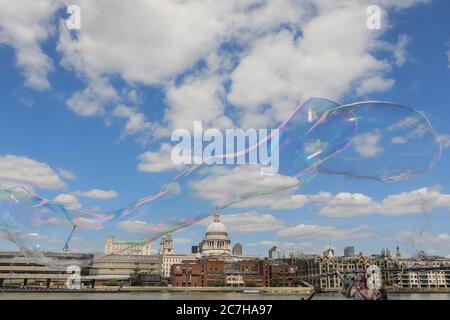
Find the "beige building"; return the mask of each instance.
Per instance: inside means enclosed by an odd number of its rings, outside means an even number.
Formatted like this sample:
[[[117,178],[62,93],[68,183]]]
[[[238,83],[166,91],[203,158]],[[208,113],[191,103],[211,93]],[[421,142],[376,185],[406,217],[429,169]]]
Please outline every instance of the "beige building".
[[[396,257],[392,257],[388,250],[383,250],[382,254],[367,257],[360,254],[353,257],[348,257],[334,256],[325,251],[323,256],[315,255],[306,255],[296,258],[295,262],[298,267],[298,275],[303,279],[318,289],[340,289],[343,285],[341,280],[335,271],[337,270],[344,274],[355,273],[359,274],[365,270],[371,265],[377,265],[381,270],[382,277],[384,284],[395,288],[416,289],[450,288],[450,259],[434,257],[418,258],[412,259],[400,258],[399,249],[397,252]]]
[[[144,240],[121,240],[117,239],[113,236],[106,237],[104,248],[104,253],[107,255],[151,255],[151,250],[152,244],[149,238],[145,238]]]
[[[179,264],[184,260],[194,260],[200,256],[199,254],[179,253],[174,253],[170,254],[167,254],[161,255],[161,276],[165,278],[170,278],[171,274],[170,275],[172,265],[175,264]]]
[[[112,280],[116,280],[128,284],[132,274],[136,271],[143,275],[143,285],[159,285],[161,276],[161,258],[157,255],[95,255],[93,261],[92,268],[90,271],[89,276],[84,278],[95,282],[95,286],[101,286],[106,284]]]
[[[158,251],[161,261],[161,276],[164,278],[170,278],[171,266],[174,264],[178,264],[185,260],[192,260],[200,256],[199,254],[179,253],[174,253],[173,240],[171,235],[166,235],[161,238],[160,242],[160,246]]]
[[[69,278],[72,278],[75,271],[78,277],[88,273],[88,268],[83,267],[75,269],[68,266],[73,265],[80,264],[84,266],[88,266],[92,263],[93,254],[73,253],[54,253],[50,252],[44,253],[42,257],[27,256],[20,252],[0,252],[0,286],[12,286],[45,287],[49,288],[58,287],[67,287]],[[68,267],[55,268],[57,265]]]

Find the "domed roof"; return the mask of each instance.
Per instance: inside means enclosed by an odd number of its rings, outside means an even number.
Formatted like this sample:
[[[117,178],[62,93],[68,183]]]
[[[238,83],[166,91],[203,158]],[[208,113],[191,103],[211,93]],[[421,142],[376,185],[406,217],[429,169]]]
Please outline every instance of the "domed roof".
[[[219,214],[215,214],[214,217],[214,222],[208,225],[207,229],[207,233],[227,233],[225,225],[221,222],[220,221]]]

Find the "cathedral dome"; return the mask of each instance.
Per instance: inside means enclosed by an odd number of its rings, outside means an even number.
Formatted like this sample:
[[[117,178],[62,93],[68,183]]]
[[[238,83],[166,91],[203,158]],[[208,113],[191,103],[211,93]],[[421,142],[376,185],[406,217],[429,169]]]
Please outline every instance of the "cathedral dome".
[[[207,233],[227,233],[227,231],[225,226],[221,221],[220,223],[219,217],[217,214],[214,218],[214,221],[208,225],[207,229]]]
[[[200,245],[202,255],[210,255],[231,254],[230,239],[227,232],[225,225],[220,221],[220,214],[217,209],[214,217],[214,221],[208,225],[206,233],[204,238]]]

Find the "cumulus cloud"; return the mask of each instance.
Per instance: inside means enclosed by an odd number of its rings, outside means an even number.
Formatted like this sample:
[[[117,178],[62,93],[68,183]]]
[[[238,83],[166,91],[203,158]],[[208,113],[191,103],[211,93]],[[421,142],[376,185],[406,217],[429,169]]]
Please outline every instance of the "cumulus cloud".
[[[191,244],[195,242],[193,240],[189,238],[176,237],[174,238],[173,239],[174,244],[179,245],[187,244]]]
[[[277,236],[285,238],[294,238],[314,240],[330,240],[337,241],[349,239],[360,239],[369,237],[371,234],[370,228],[367,226],[361,226],[353,228],[339,229],[333,226],[310,225],[308,224],[300,224],[295,226],[282,229],[277,232]]]
[[[366,8],[370,1],[342,1],[338,4],[331,1],[303,1],[279,0],[267,2],[258,0],[221,2],[206,0],[189,1],[168,0],[162,4],[156,1],[138,1],[131,6],[120,1],[102,0],[93,3],[87,0],[76,0],[69,3],[80,5],[83,13],[83,30],[74,38],[65,28],[61,28],[58,43],[63,66],[76,71],[88,84],[84,91],[75,93],[67,102],[71,109],[83,115],[101,114],[104,110],[103,105],[115,100],[115,96],[99,88],[98,79],[104,79],[103,85],[107,87],[108,79],[118,76],[132,87],[136,84],[161,86],[166,94],[167,108],[163,119],[172,127],[189,127],[193,119],[204,121],[218,127],[226,126],[232,123],[225,111],[229,103],[234,105],[240,115],[240,124],[249,127],[264,126],[273,121],[282,121],[300,99],[313,95],[325,95],[337,98],[356,88],[360,94],[388,90],[395,82],[386,75],[390,69],[389,61],[377,58],[375,53],[380,47],[379,36],[390,27],[387,21],[381,32],[372,32],[366,28]],[[402,34],[391,49],[396,64],[403,64],[406,56],[405,49],[409,37]],[[422,2],[413,0],[401,5],[394,1],[385,1],[381,4],[388,13],[391,8],[400,10]],[[232,51],[222,51],[222,46],[230,43],[237,44]],[[195,70],[198,63],[206,63],[206,71]],[[122,23],[116,23],[118,15]]]
[[[392,143],[395,144],[405,144],[407,141],[404,137],[398,136],[392,138]]]
[[[249,212],[221,215],[221,220],[225,225],[228,232],[237,233],[252,233],[273,231],[281,229],[284,225],[283,221],[277,218],[270,214],[263,214],[253,211]],[[208,218],[202,221],[202,225],[207,225],[211,222]]]
[[[91,189],[92,190],[84,191],[76,191],[72,193],[73,195],[81,197],[89,198],[93,199],[106,200],[112,199],[118,197],[118,193],[115,191],[111,190]]]
[[[281,121],[286,117],[295,103],[308,96],[329,96],[336,99],[365,81],[365,92],[386,90],[393,81],[383,76],[390,69],[387,61],[377,59],[372,52],[375,46],[376,35],[366,28],[365,20],[367,17],[365,13],[366,4],[359,2],[347,2],[335,4],[324,1],[316,4],[317,15],[313,15],[302,27],[302,35],[298,37],[287,31],[275,32],[259,38],[252,46],[248,54],[243,57],[238,66],[231,74],[232,86],[227,99],[243,112],[243,124],[251,126],[261,126],[270,119]],[[271,105],[270,109],[266,110],[264,118],[252,116],[261,105]],[[383,86],[378,79],[384,79]]]
[[[205,127],[224,128],[232,128],[232,121],[224,115],[224,107],[223,103],[224,99],[225,91],[222,84],[223,78],[217,75],[210,76],[202,74],[196,75],[186,78],[183,83],[177,86],[172,84],[167,90],[166,96],[168,107],[165,116],[172,129],[183,128],[192,130],[194,121],[202,121]]]
[[[57,168],[57,170],[61,178],[68,180],[76,180],[77,178],[75,174],[68,170],[61,168]]]
[[[377,155],[382,152],[383,152],[383,148],[378,144],[381,138],[381,134],[378,132],[370,132],[368,133],[364,133],[356,135],[352,140],[356,152],[363,157],[367,158],[369,157],[373,157]]]
[[[144,233],[159,233],[161,229],[162,225],[159,225],[151,224],[145,221],[135,220],[129,220],[127,221],[123,221],[118,224],[118,228],[129,232]]]
[[[438,139],[441,144],[443,148],[447,148],[450,147],[450,135],[444,134],[438,136]]]
[[[412,39],[408,36],[409,35],[403,34],[399,36],[399,39],[397,44],[396,44],[394,52],[395,61],[398,66],[403,66],[406,61],[407,57],[406,47]]]
[[[78,199],[78,198],[73,195],[69,194],[61,194],[57,196],[56,196],[54,200],[54,201],[62,203],[69,209],[74,210],[81,208],[81,204]]]
[[[224,167],[213,167],[209,168],[210,172],[209,176],[203,179],[191,183],[190,187],[198,197],[212,202],[216,205],[223,205],[239,199],[243,199],[248,195],[261,190],[276,190],[280,188],[296,187],[298,182],[296,178],[279,175],[266,176],[261,174],[258,166],[245,165],[231,169]],[[250,207],[253,205],[262,206],[270,202],[269,197],[257,197],[257,198],[244,201],[235,205],[237,207]],[[281,195],[288,197],[292,200],[298,202],[302,201],[302,197],[298,197],[291,198],[292,194],[288,192]],[[208,193],[203,191],[208,189]],[[258,205],[257,201],[262,201]]]
[[[49,57],[42,51],[42,43],[52,34],[52,29],[50,25],[50,21],[53,15],[61,4],[59,0],[25,0],[21,1],[0,1],[0,44],[7,44],[14,48],[16,55],[16,64],[25,78],[25,85],[38,90],[50,89],[50,84],[47,78],[48,73],[53,69],[53,64]]]
[[[404,192],[387,196],[380,201],[376,201],[366,195],[360,194],[340,193],[329,199],[323,206],[319,205],[319,214],[332,217],[350,217],[368,215],[376,213],[389,216],[397,216],[411,214],[427,213],[439,208],[450,209],[450,195],[442,193],[438,188],[421,188],[408,192]]]
[[[316,250],[312,249],[314,248],[314,244],[306,241],[296,242],[276,241],[266,240],[262,240],[262,241],[250,243],[246,246],[251,248],[260,246],[268,249],[274,247],[272,246],[276,246],[281,252],[286,251],[294,252],[305,251],[311,252]]]
[[[115,107],[113,112],[113,116],[121,118],[126,119],[126,122],[124,130],[124,134],[135,134],[141,132],[149,131],[152,127],[152,123],[147,121],[145,115],[132,108],[123,105],[119,105]]]
[[[160,172],[170,170],[181,167],[181,165],[175,165],[172,160],[171,157],[172,146],[167,143],[163,143],[158,151],[148,151],[142,154],[138,158],[139,161],[138,166],[138,170],[142,172]]]
[[[0,156],[0,184],[11,187],[14,186],[21,186],[32,189],[34,188],[57,189],[65,187],[65,184],[55,170],[50,167],[49,165],[24,156],[19,156],[9,154]]]
[[[439,252],[448,252],[450,248],[450,235],[444,233],[438,234],[434,234],[428,231],[426,231],[420,234],[416,232],[410,231],[405,231],[398,234],[384,237],[381,240],[393,241],[400,242],[407,246],[407,248],[412,246],[414,251],[423,250],[428,254],[436,254]],[[415,254],[417,252],[410,252],[411,254]]]
[[[117,93],[113,87],[103,80],[95,79],[90,82],[88,86],[82,91],[78,91],[72,94],[72,96],[66,101],[66,105],[74,112],[82,116],[88,116],[101,115],[105,113],[105,109],[104,108],[106,104],[117,102],[119,98]]]

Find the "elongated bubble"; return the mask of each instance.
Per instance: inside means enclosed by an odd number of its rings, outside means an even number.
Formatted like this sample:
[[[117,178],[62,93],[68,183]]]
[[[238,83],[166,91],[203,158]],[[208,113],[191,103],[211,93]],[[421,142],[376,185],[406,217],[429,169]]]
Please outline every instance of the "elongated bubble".
[[[279,155],[279,172],[269,175],[261,174],[261,165],[249,164],[202,164],[189,167],[179,173],[156,193],[142,198],[118,210],[107,212],[97,212],[70,208],[63,204],[35,195],[20,187],[12,188],[2,188],[0,192],[0,243],[8,242],[21,252],[41,259],[42,263],[56,267],[64,267],[75,262],[50,259],[45,251],[62,251],[70,247],[72,251],[89,250],[84,244],[89,243],[89,239],[100,239],[112,234],[120,238],[154,240],[165,234],[182,229],[214,214],[216,210],[225,210],[229,208],[250,208],[268,197],[275,202],[280,193],[294,194],[304,185],[312,181],[318,173],[379,180],[383,182],[396,182],[430,170],[440,156],[441,150],[437,135],[424,115],[410,108],[394,104],[378,102],[366,102],[342,106],[331,100],[313,97],[297,107],[283,123],[264,140],[259,140],[256,145],[247,145],[232,153],[216,152],[212,157],[216,160],[235,158],[261,148],[267,148],[273,144]],[[82,264],[87,261],[80,260],[76,264]]]
[[[441,157],[441,146],[437,133],[423,114],[411,108],[401,105],[383,102],[364,102],[338,107],[330,113],[346,111],[354,114],[354,118],[358,125],[356,131],[345,151],[338,154],[329,159],[326,151],[324,156],[319,150],[317,156],[328,161],[322,161],[316,166],[319,172],[326,174],[341,175],[357,178],[371,179],[386,182],[395,182],[408,179],[413,176],[430,171]],[[329,124],[319,120],[314,129],[306,137],[305,145],[319,145],[331,143],[328,138]],[[317,160],[312,159],[316,164]]]

